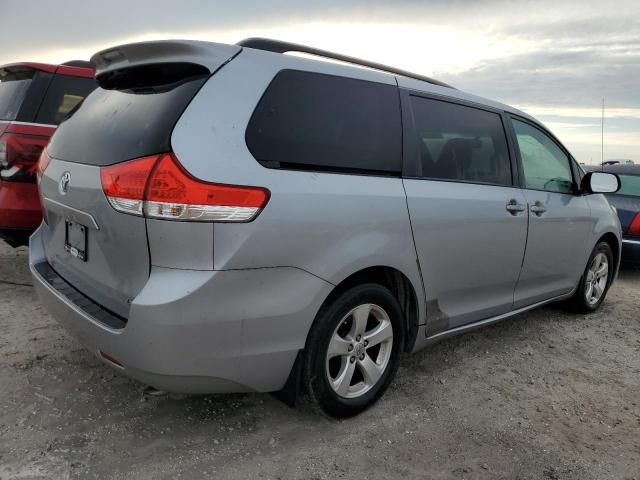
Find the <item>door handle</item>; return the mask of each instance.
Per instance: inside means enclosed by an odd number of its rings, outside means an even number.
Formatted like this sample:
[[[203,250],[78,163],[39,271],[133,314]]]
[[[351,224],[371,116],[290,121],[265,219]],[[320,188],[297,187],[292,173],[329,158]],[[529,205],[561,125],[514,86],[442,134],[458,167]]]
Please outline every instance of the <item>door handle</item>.
[[[540,216],[547,211],[546,207],[539,201],[536,201],[530,208],[531,212],[537,215],[538,216]]]
[[[525,205],[519,204],[516,199],[511,199],[507,204],[505,209],[513,215],[516,215],[521,212],[525,211],[526,208]]]

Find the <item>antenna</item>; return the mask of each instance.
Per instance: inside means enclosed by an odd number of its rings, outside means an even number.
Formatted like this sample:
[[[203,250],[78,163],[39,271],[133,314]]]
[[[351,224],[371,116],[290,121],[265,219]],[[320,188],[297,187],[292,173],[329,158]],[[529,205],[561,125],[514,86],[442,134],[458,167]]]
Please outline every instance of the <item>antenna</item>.
[[[602,110],[601,131],[601,165],[603,172],[604,170],[604,126],[605,104],[605,100],[603,97],[602,102]]]

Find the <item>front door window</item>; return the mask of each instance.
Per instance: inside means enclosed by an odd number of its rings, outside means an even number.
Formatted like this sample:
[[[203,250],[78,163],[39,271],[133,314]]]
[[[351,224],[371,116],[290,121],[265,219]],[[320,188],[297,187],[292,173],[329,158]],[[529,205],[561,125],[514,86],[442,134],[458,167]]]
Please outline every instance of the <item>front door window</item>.
[[[573,193],[573,181],[569,157],[564,152],[551,138],[540,130],[522,121],[512,120],[522,160],[524,183],[524,187],[528,189],[570,194]]]

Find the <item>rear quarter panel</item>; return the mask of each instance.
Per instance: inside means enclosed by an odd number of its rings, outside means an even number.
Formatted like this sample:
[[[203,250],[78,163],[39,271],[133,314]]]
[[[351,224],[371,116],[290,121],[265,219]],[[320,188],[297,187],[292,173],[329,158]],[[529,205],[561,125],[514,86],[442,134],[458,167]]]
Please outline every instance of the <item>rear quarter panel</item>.
[[[359,270],[378,265],[393,267],[405,274],[413,285],[419,304],[419,318],[423,318],[424,300],[402,180],[397,178],[266,169],[253,158],[245,142],[245,130],[252,114],[265,89],[278,71],[287,68],[305,70],[364,79],[395,85],[394,77],[383,73],[349,68],[335,64],[314,62],[298,57],[244,49],[236,58],[213,76],[201,90],[180,119],[172,135],[172,147],[180,161],[195,177],[213,182],[266,187],[271,191],[271,199],[263,212],[250,224],[214,224],[214,269],[221,270],[284,266],[302,269],[335,285]]]

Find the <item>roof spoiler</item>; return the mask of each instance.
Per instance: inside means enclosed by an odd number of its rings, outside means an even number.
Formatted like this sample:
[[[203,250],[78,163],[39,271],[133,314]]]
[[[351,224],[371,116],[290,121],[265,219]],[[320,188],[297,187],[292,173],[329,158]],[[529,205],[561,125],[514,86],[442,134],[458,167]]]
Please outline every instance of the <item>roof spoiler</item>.
[[[114,47],[103,50],[93,55],[90,60],[96,67],[96,77],[99,81],[100,77],[108,73],[130,68],[156,64],[171,63],[189,63],[202,66],[212,73],[230,60],[241,51],[241,47],[234,45],[229,45],[207,42],[180,40],[165,40],[134,43]]]
[[[36,70],[45,72],[50,73],[54,73],[58,67],[57,65],[48,64],[31,62],[15,62],[10,64],[0,65],[0,69],[11,71]]]

